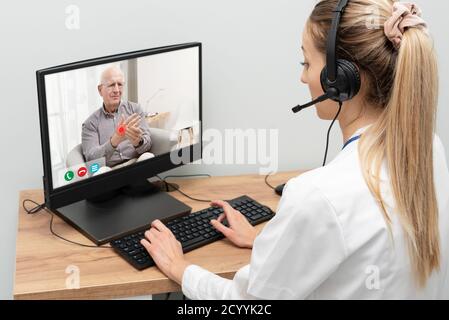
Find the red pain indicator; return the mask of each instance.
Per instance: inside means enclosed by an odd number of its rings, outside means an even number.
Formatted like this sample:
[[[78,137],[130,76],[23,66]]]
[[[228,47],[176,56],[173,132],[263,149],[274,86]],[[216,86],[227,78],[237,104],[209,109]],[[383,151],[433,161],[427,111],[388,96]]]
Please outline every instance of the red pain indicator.
[[[120,125],[117,129],[117,133],[121,136],[125,135],[126,127],[124,125]]]

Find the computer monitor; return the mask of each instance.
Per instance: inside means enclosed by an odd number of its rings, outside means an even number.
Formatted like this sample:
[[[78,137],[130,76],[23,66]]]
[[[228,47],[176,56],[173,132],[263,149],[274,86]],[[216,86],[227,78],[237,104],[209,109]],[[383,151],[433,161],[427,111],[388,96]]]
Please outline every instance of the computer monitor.
[[[160,173],[193,161],[200,159],[202,154],[201,43],[187,43],[120,54],[72,63],[36,71],[37,81],[44,175],[43,181],[46,206],[79,230],[96,244],[102,244],[147,225],[154,219],[162,219],[188,213],[191,208],[150,184],[147,179]]]

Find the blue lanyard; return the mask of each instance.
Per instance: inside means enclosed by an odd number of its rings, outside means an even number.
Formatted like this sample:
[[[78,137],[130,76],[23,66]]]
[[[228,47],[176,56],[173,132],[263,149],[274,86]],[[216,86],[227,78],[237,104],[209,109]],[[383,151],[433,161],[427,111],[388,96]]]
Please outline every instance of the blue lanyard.
[[[351,143],[355,141],[360,139],[361,135],[357,135],[359,136],[355,136],[348,140],[344,145],[342,149],[342,150]]]

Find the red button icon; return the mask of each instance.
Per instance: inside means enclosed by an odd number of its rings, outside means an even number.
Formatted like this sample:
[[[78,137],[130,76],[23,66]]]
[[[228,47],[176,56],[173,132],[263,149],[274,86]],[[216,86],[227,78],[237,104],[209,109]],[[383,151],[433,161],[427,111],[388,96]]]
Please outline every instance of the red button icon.
[[[87,168],[86,167],[82,167],[78,169],[77,173],[79,177],[81,177],[85,176],[87,172]]]

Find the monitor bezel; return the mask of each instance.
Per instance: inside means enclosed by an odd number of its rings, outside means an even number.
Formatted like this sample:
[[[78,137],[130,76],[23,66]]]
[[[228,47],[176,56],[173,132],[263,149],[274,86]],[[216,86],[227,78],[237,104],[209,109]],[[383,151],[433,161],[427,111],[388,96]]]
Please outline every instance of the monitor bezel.
[[[123,53],[90,59],[57,66],[36,71],[40,126],[43,166],[44,173],[43,178],[44,193],[46,206],[51,209],[55,209],[84,199],[93,198],[143,179],[152,177],[158,174],[194,161],[201,159],[203,150],[202,135],[202,44],[198,42],[192,42]],[[109,172],[57,188],[53,188],[50,147],[45,86],[45,76],[51,74],[120,61],[185,49],[198,47],[199,71],[199,119],[200,123],[199,142],[178,150],[184,154],[188,151],[189,159],[179,164],[175,164],[171,160],[169,152],[148,160],[134,164],[130,166]]]

